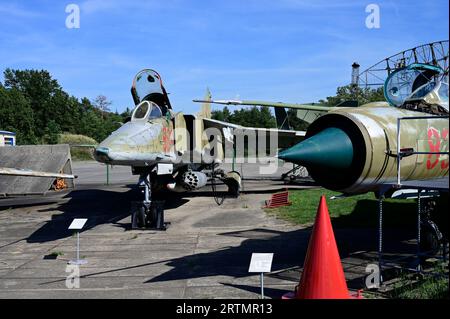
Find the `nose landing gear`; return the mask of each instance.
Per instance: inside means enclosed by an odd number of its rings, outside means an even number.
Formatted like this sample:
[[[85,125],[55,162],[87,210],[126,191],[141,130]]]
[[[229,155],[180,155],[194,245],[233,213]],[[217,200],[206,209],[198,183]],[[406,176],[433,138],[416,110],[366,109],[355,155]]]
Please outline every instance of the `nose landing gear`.
[[[132,202],[131,217],[131,229],[142,229],[163,230],[165,231],[170,223],[168,222],[164,222],[164,201],[156,200],[151,200],[151,185],[150,174],[142,174],[138,184],[144,194],[144,201],[136,201]]]

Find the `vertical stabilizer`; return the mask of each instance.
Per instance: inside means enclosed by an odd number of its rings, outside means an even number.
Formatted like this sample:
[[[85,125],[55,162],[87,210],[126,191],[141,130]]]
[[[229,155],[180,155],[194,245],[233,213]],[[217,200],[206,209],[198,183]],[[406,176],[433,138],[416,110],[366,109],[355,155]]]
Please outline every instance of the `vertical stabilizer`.
[[[200,112],[198,112],[197,116],[204,118],[211,118],[211,104],[207,102],[202,103],[202,104]],[[212,97],[209,88],[207,88],[206,91],[204,99],[204,101],[211,101],[212,99]]]
[[[275,113],[277,125],[278,129],[290,130],[291,128],[289,124],[288,115],[285,108],[275,108]]]

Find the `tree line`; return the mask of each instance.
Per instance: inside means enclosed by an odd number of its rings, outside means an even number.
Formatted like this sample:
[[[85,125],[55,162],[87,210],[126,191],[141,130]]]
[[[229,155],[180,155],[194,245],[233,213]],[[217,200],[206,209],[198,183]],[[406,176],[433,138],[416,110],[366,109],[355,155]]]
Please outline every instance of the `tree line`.
[[[4,81],[0,83],[0,129],[15,132],[18,144],[56,144],[60,133],[66,133],[86,135],[98,141],[102,140],[121,125],[125,117],[129,116],[129,110],[121,114],[109,111],[110,103],[105,96],[100,95],[92,101],[85,97],[80,99],[70,95],[62,89],[57,80],[53,79],[47,70],[19,70],[5,69],[4,74]]]
[[[100,95],[92,101],[85,97],[79,99],[64,91],[55,78],[54,80],[47,70],[21,70],[5,69],[4,74],[4,81],[0,83],[0,129],[15,132],[18,144],[57,144],[60,133],[80,134],[90,137],[99,142],[106,138],[110,133],[118,128],[131,113],[128,108],[121,114],[109,111],[111,103],[105,96]],[[276,121],[269,107],[260,107],[244,108],[231,111],[226,107],[222,109],[213,111],[211,116],[215,119],[244,126],[253,127],[276,128]],[[353,85],[338,88],[335,96],[331,96],[318,102],[331,106],[336,105],[346,100],[356,100],[361,104],[373,101],[384,100],[382,89],[375,90],[363,89]],[[289,123],[294,130],[304,130],[309,124],[297,118],[295,110],[290,109],[288,113]]]

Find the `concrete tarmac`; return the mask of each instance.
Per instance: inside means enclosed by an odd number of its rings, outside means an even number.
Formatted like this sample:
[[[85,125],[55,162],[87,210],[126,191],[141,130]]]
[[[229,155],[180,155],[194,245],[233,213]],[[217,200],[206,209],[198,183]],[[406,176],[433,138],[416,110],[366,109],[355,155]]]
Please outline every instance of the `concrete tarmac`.
[[[73,172],[79,176],[75,191],[16,199],[0,199],[0,298],[254,298],[259,298],[259,274],[248,273],[251,254],[255,252],[274,252],[272,272],[265,276],[265,293],[267,298],[279,298],[298,284],[311,230],[311,226],[301,227],[268,215],[261,208],[272,193],[287,188],[302,188],[310,186],[287,186],[280,180],[244,180],[244,191],[239,198],[227,198],[220,207],[216,204],[209,186],[196,192],[170,195],[166,201],[165,220],[171,223],[167,231],[141,230],[130,230],[130,201],[138,199],[139,193],[135,186],[136,179],[127,167],[115,167],[111,170],[110,185],[105,185],[105,166],[92,162],[75,162]],[[376,261],[377,229],[336,229],[335,233],[349,287],[353,290],[363,288],[367,265]],[[70,270],[66,263],[76,257],[76,238],[67,228],[74,218],[89,218],[85,228],[81,234],[81,257],[89,263],[81,266],[79,288],[68,288]],[[411,246],[410,238],[396,232],[386,232],[386,240],[399,242],[407,248]],[[256,172],[253,164],[242,169],[249,176]]]

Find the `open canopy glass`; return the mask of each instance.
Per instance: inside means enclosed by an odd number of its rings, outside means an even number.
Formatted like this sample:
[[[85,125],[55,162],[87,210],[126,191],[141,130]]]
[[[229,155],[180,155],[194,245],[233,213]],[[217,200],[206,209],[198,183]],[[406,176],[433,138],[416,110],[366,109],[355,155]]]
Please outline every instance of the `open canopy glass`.
[[[170,103],[165,90],[162,84],[161,78],[159,74],[155,71],[150,69],[144,69],[137,74],[134,79],[131,90],[134,101],[136,105],[140,104],[143,101],[147,101],[155,103],[160,108],[163,115],[165,115],[168,109],[171,109]]]

